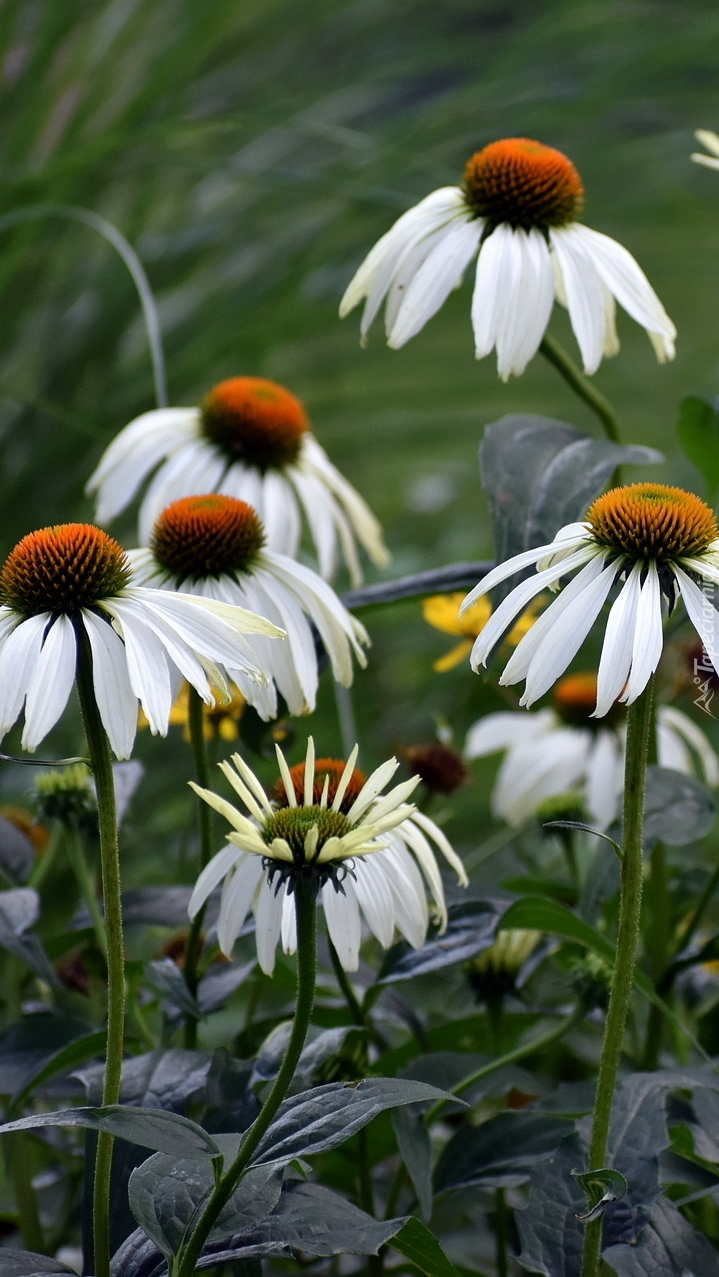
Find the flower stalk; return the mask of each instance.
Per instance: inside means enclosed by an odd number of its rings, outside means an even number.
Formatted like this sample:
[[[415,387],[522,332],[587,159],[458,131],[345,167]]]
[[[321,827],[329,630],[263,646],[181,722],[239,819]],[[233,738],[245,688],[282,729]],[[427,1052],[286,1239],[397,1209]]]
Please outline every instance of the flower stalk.
[[[615,415],[610,403],[600,392],[596,390],[557,340],[546,331],[539,346],[540,352],[551,365],[557,370],[577,396],[591,409],[598,418],[608,439],[619,444],[621,440]]]
[[[192,1277],[206,1241],[218,1216],[231,1197],[287,1094],[303,1049],[310,1024],[314,1002],[316,975],[316,884],[312,876],[299,873],[294,880],[294,892],[298,959],[296,1008],[291,1032],[280,1069],[261,1111],[244,1138],[236,1157],[215,1188],[186,1246],[176,1255],[170,1277]]]
[[[203,702],[196,689],[190,686],[188,690],[188,719],[196,782],[204,788],[210,784],[209,764],[205,734]],[[205,911],[204,905],[192,921],[185,948],[184,978],[191,996],[196,997],[198,985],[198,963],[201,950],[201,934]],[[210,807],[198,798],[197,805],[198,811],[200,846],[200,869],[204,868],[212,857],[212,816]],[[184,1045],[186,1049],[194,1049],[197,1041],[197,1021],[189,1012],[185,1019],[184,1032]]]
[[[110,743],[101,719],[94,692],[90,646],[84,631],[78,630],[80,637],[77,670],[77,683],[91,766],[96,786],[105,930],[107,941],[107,1041],[102,1106],[119,1103],[124,1043],[124,959],[120,872],[115,795]],[[98,1135],[93,1192],[94,1271],[97,1277],[110,1277],[110,1187],[113,1137],[102,1132]]]
[[[653,676],[644,691],[628,710],[624,787],[623,856],[621,870],[620,908],[615,960],[595,1097],[589,1152],[589,1169],[600,1170],[605,1164],[612,1106],[624,1032],[631,996],[640,925],[643,874],[643,827],[646,772],[650,735],[654,681]],[[582,1277],[597,1277],[601,1253],[602,1215],[586,1224],[582,1270]]]

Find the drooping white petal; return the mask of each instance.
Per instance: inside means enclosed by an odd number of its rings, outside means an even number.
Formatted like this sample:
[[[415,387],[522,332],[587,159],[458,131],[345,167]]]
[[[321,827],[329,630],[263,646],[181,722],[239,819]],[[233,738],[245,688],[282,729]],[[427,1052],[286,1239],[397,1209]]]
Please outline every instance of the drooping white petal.
[[[644,689],[658,665],[663,646],[663,632],[659,575],[655,563],[650,560],[647,565],[645,578],[637,603],[631,668],[626,687],[620,699],[628,704],[632,703]]]
[[[586,757],[590,742],[590,733],[567,727],[557,726],[543,737],[540,743],[524,741],[509,749],[500,767],[492,794],[492,808],[495,814],[513,827],[519,827],[532,818],[545,800],[568,793],[574,789],[584,774]]]
[[[435,844],[449,865],[457,875],[459,885],[465,888],[468,884],[468,879],[464,865],[439,826],[424,813],[420,811],[415,811],[409,823],[420,827],[424,832]]]
[[[384,948],[388,948],[393,939],[395,927],[395,913],[392,893],[384,875],[379,867],[379,860],[376,856],[357,859],[354,869],[355,880],[354,885],[357,898],[361,909],[372,933]]]
[[[22,738],[22,748],[32,752],[56,723],[64,710],[75,680],[77,657],[77,641],[72,623],[65,615],[59,615],[48,631],[28,683],[25,707],[25,725]]]
[[[550,230],[550,242],[557,259],[562,278],[563,288],[573,330],[581,352],[585,373],[592,374],[598,367],[605,349],[607,312],[604,287],[600,276],[579,232],[583,229],[576,224]]]
[[[325,883],[321,890],[321,897],[329,934],[344,971],[356,971],[359,964],[359,949],[361,938],[361,928],[359,907],[353,881],[348,875],[342,883],[343,892],[336,890],[331,880]]]
[[[97,493],[96,520],[102,524],[108,522],[131,502],[143,481],[160,461],[180,449],[196,435],[199,423],[199,410],[195,408],[163,408],[147,412],[132,421],[119,433],[106,450],[86,486],[88,494]]]
[[[691,774],[695,772],[692,755],[684,756],[684,765],[678,765],[678,743],[690,749],[698,761],[701,778],[712,788],[719,786],[719,759],[706,735],[688,716],[672,706],[664,705],[657,710],[658,756],[660,766],[671,767]]]
[[[482,227],[478,220],[457,220],[448,224],[435,246],[411,279],[388,337],[388,346],[397,350],[413,337],[440,308],[463,274],[470,260],[478,250]]]
[[[111,615],[125,647],[129,679],[133,690],[140,702],[153,734],[166,735],[173,698],[166,651],[162,643],[153,631],[135,611],[122,600],[104,600],[103,609]]]
[[[553,553],[557,548],[555,537],[555,542],[522,552],[497,565],[478,582],[463,600],[459,610],[460,618],[481,597],[507,578],[530,566],[534,566],[543,558],[554,557]],[[569,551],[563,561],[566,566],[552,577],[547,578],[548,582],[558,578],[566,571],[571,571],[575,565],[573,556],[585,549],[591,550],[591,554],[586,554],[577,562],[581,563],[596,553],[596,544],[588,538],[586,527],[582,525],[574,525],[582,530],[561,548]]]
[[[592,715],[597,718],[606,715],[622,692],[628,679],[631,665],[637,619],[637,609],[641,590],[642,564],[638,561],[631,570],[618,596],[610,610],[597,674],[597,703]]]
[[[662,339],[660,348],[664,359],[672,359],[674,355],[675,327],[643,272],[631,254],[621,245],[609,237],[581,224],[574,224],[573,231],[585,246],[586,250],[603,282],[626,312],[650,333]]]
[[[370,805],[395,773],[399,766],[397,759],[393,757],[382,764],[369,776],[347,813],[347,817],[350,823],[356,823],[364,814]]]
[[[707,596],[691,578],[677,564],[672,564],[672,572],[677,580],[687,613],[701,640],[705,650],[715,669],[719,672],[719,616],[711,598]]]
[[[98,709],[112,748],[117,758],[125,759],[131,756],[136,732],[138,702],[130,682],[124,644],[109,622],[99,618],[89,610],[84,609],[82,615],[92,654],[93,685]]]
[[[274,970],[276,949],[280,937],[286,885],[281,886],[277,892],[269,885],[266,874],[262,874],[254,904],[257,954],[260,967],[266,975],[271,976]]]
[[[26,618],[5,636],[0,647],[0,735],[4,735],[15,722],[19,715],[40,654],[46,629],[52,619],[49,614],[45,613]]]
[[[502,675],[502,680],[506,679],[507,683],[514,683],[525,677],[530,666],[537,652],[566,611],[594,580],[598,578],[605,569],[605,554],[597,549],[594,556],[586,563],[577,576],[568,582],[559,595],[534,622],[517,645]]]
[[[198,436],[199,412],[195,410],[197,415],[193,435],[163,463],[149,484],[141,503],[139,514],[139,539],[144,544],[148,542],[155,523],[165,508],[177,499],[196,494],[216,491],[227,466],[227,460],[223,452],[208,441]]]
[[[513,241],[511,250],[515,257],[514,271],[507,273],[503,298],[503,305],[497,328],[497,364],[499,377],[506,382],[511,374],[520,375],[536,353],[549,321],[554,299],[553,277],[548,248],[543,235],[535,229],[526,231],[519,228],[510,232]]]
[[[217,927],[218,941],[221,951],[229,957],[247,915],[252,907],[257,908],[255,899],[258,885],[266,883],[266,873],[260,859],[249,855],[239,862],[226,879],[223,887]]]
[[[538,648],[527,671],[525,689],[519,704],[530,705],[548,690],[573,659],[595,621],[610,591],[620,564],[616,561],[607,566],[570,602]],[[499,681],[505,678],[506,672]]]
[[[395,925],[402,936],[415,948],[421,947],[425,942],[429,918],[429,914],[423,879],[418,867],[409,851],[399,839],[395,839],[390,847],[377,860],[377,869],[384,875],[392,893],[395,913]]]
[[[493,713],[477,721],[468,731],[463,752],[465,758],[469,759],[483,757],[519,744],[523,741],[531,741],[537,745],[545,734],[557,725],[557,715],[550,709],[545,709],[537,712],[520,714],[515,711]]]
[[[598,732],[589,752],[586,764],[586,794],[587,804],[592,822],[598,829],[603,830],[609,826],[618,814],[623,783],[623,748],[615,731],[602,729]]]
[[[191,920],[195,917],[213,891],[232,869],[237,864],[243,863],[249,857],[247,853],[233,845],[228,845],[215,855],[203,869],[197,879],[188,904],[188,914]]]
[[[365,296],[367,300],[361,324],[361,333],[364,337],[390,286],[396,266],[405,251],[458,215],[465,206],[461,191],[456,186],[437,189],[400,217],[375,245],[360,266],[347,288],[340,304],[340,317],[345,317]]]

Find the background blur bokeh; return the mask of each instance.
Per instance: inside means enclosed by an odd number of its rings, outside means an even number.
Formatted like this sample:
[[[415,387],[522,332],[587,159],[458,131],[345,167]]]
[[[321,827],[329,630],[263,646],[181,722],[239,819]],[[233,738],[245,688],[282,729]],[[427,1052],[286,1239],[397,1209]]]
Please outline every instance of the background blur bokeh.
[[[625,439],[668,448],[670,482],[701,483],[672,443],[678,399],[689,392],[713,396],[719,384],[719,177],[689,163],[695,127],[719,127],[716,53],[719,13],[713,0],[615,0],[403,0],[210,0],[6,0],[0,7],[2,212],[38,202],[83,205],[113,222],[137,248],[159,303],[172,404],[192,404],[217,380],[245,372],[285,382],[306,404],[319,439],[368,500],[386,527],[394,575],[493,553],[475,458],[483,425],[507,412],[535,410],[594,430],[592,419],[539,358],[507,387],[498,381],[493,360],[474,361],[467,283],[400,353],[386,350],[378,323],[364,352],[358,343],[358,316],[338,322],[337,302],[362,256],[399,213],[438,185],[456,182],[470,153],[499,136],[528,135],[564,150],[578,166],[587,190],[585,221],[623,242],[641,262],[680,331],[677,361],[659,369],[644,332],[620,314],[621,355],[600,369],[595,383],[616,404]],[[93,514],[82,487],[105,445],[128,419],[153,406],[152,376],[137,298],[123,265],[99,236],[82,226],[47,219],[6,232],[0,244],[0,428],[3,555],[27,530]],[[460,738],[485,694],[466,666],[440,678],[430,665],[451,643],[424,625],[416,603],[365,615],[375,646],[356,698],[368,764],[404,743],[431,737],[437,713],[456,723]],[[324,688],[321,716],[311,724],[325,753],[339,750],[331,691]],[[149,798],[169,767],[167,749],[143,740]],[[170,819],[168,805],[147,804],[158,830]],[[552,329],[575,352],[567,322],[558,314]],[[475,789],[462,821],[469,837],[478,800]],[[2,782],[6,791],[28,783],[10,768]],[[135,536],[130,518],[115,529],[128,546]]]

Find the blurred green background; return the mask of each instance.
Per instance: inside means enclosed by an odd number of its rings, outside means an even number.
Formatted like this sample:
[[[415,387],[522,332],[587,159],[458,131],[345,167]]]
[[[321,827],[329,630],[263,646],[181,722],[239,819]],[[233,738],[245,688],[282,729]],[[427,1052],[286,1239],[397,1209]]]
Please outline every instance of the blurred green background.
[[[507,412],[535,410],[595,430],[593,419],[539,358],[509,386],[498,382],[493,359],[474,362],[467,283],[402,352],[388,351],[377,323],[366,351],[359,349],[357,314],[339,323],[338,300],[363,254],[401,212],[435,187],[456,182],[470,153],[498,137],[526,134],[567,152],[585,179],[587,224],[618,238],[639,259],[680,331],[676,363],[659,369],[644,331],[620,314],[620,357],[602,366],[594,381],[617,407],[625,440],[664,447],[670,482],[701,485],[673,444],[677,402],[688,392],[712,396],[719,385],[719,176],[689,163],[695,127],[719,128],[719,11],[713,2],[556,0],[539,5],[528,0],[310,0],[6,0],[0,7],[2,212],[41,202],[83,205],[113,222],[138,249],[160,308],[172,404],[193,404],[216,380],[243,373],[274,377],[303,398],[320,441],[369,501],[385,526],[396,575],[493,553],[475,457],[483,425]],[[2,552],[34,527],[93,515],[82,487],[106,443],[130,418],[153,406],[151,367],[134,289],[121,263],[99,236],[79,225],[51,221],[27,223],[0,241],[0,436],[3,488]],[[437,714],[454,723],[460,739],[487,694],[466,666],[440,678],[430,665],[452,643],[422,624],[418,603],[364,615],[375,641],[369,671],[358,680],[359,719],[368,765],[398,746],[430,737]],[[172,749],[143,739],[140,751],[153,770],[144,787],[150,799],[172,766]],[[325,687],[315,730],[323,753],[339,750],[331,690]],[[471,837],[480,796],[464,794],[461,827]],[[555,314],[551,329],[576,353],[566,318]],[[1,784],[10,791],[27,784],[27,773],[8,768]],[[153,827],[165,828],[170,807],[151,801]],[[132,519],[114,529],[132,545]],[[66,728],[56,748],[73,748]]]

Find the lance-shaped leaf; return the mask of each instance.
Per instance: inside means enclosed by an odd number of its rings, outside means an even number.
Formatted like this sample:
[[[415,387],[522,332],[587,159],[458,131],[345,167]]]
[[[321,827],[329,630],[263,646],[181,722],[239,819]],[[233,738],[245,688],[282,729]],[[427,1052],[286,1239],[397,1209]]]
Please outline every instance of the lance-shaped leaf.
[[[479,1126],[462,1126],[444,1147],[435,1174],[435,1190],[440,1192],[476,1185],[489,1187],[516,1186],[527,1181],[532,1167],[547,1160],[555,1151],[563,1138],[571,1132],[573,1125],[570,1121],[533,1110],[501,1113]]]
[[[50,1257],[12,1248],[1,1248],[0,1253],[0,1277],[45,1277],[49,1274],[69,1274],[76,1277],[76,1270],[68,1267],[64,1264]]]
[[[660,452],[641,446],[622,447],[607,440],[588,436],[570,424],[549,418],[522,414],[506,416],[486,427],[480,450],[480,465],[483,484],[488,496],[498,563],[522,551],[551,541],[562,526],[583,518],[589,505],[604,489],[619,465],[657,463],[663,459]],[[519,579],[519,575],[496,588],[495,599],[503,597]]]
[[[178,1156],[204,1158],[213,1158],[219,1156],[220,1151],[214,1139],[195,1123],[180,1115],[158,1109],[111,1105],[97,1108],[79,1108],[28,1116],[0,1126],[0,1135],[12,1131],[58,1126],[77,1127],[101,1131],[133,1144]]]
[[[215,1186],[215,1179],[210,1162],[176,1158],[157,1152],[132,1173],[129,1183],[129,1205],[137,1222],[168,1259],[175,1255],[186,1242]],[[225,1239],[229,1236],[247,1233],[273,1210],[280,1197],[284,1167],[274,1164],[251,1169],[243,1178],[217,1220],[208,1238],[208,1242]]]
[[[368,1078],[358,1083],[335,1083],[315,1088],[284,1101],[274,1121],[259,1145],[252,1160],[255,1165],[275,1161],[287,1162],[293,1158],[322,1152],[343,1143],[379,1113],[400,1105],[448,1098],[447,1093],[427,1084],[399,1078]]]
[[[390,1246],[409,1259],[414,1266],[427,1277],[460,1277],[459,1272],[446,1256],[434,1234],[423,1223],[411,1217],[390,1240]]]
[[[646,848],[659,841],[674,846],[682,846],[700,839],[711,830],[716,819],[716,803],[711,793],[703,783],[694,777],[672,770],[650,765],[647,769],[646,784],[644,838]]]
[[[57,976],[38,938],[30,929],[39,917],[39,896],[33,888],[23,887],[0,892],[0,946],[15,955],[38,976],[53,988],[58,986]]]
[[[458,963],[467,961],[483,952],[494,943],[501,914],[492,902],[472,900],[450,905],[448,912],[448,923],[444,932],[431,938],[419,949],[413,949],[405,941],[393,946],[384,959],[378,977],[379,983],[392,983],[445,968]]]

